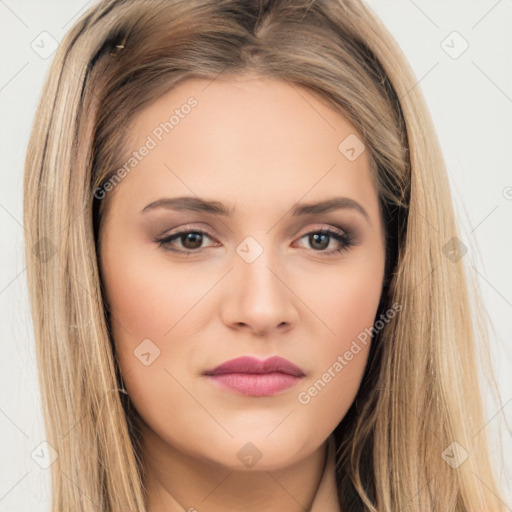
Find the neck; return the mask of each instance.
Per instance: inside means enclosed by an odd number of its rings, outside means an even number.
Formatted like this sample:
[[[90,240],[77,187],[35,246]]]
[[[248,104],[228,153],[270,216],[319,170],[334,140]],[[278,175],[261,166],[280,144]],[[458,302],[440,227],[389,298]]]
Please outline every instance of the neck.
[[[319,448],[294,464],[274,471],[240,470],[227,467],[210,460],[190,455],[174,448],[145,426],[142,437],[142,451],[146,473],[145,484],[148,495],[148,512],[203,512],[224,512],[228,510],[243,510],[247,512],[275,511],[304,512],[310,509],[324,471],[327,453],[327,443],[322,444]]]

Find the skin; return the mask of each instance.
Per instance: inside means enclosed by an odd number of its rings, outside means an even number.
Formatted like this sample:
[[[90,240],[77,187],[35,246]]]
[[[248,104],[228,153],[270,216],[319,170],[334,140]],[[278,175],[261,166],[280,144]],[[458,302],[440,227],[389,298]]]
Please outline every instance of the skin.
[[[108,195],[108,213],[102,222],[100,262],[120,367],[128,394],[143,420],[142,437],[150,511],[183,509],[214,512],[238,509],[246,511],[302,511],[311,506],[325,463],[327,438],[346,414],[357,392],[367,360],[369,344],[365,345],[308,404],[299,403],[298,394],[311,387],[349,348],[359,333],[373,325],[382,289],[385,258],[384,224],[370,173],[368,150],[351,162],[337,149],[342,139],[357,132],[348,120],[301,87],[283,82],[245,76],[227,80],[187,80],[137,114],[131,133],[130,152],[139,148],[158,125],[192,96],[199,102]],[[278,354],[300,367],[305,375],[298,384],[270,397],[250,397],[221,389],[201,372],[243,354],[263,359]],[[159,207],[142,212],[146,205],[163,197],[191,196],[218,201],[235,210],[228,216]],[[294,217],[289,213],[296,202],[318,202],[334,196],[348,197],[361,205],[367,213],[367,218],[355,208],[344,208],[325,213]],[[335,253],[344,244],[327,236],[315,245],[309,234],[328,228],[355,234],[355,245]],[[155,240],[184,229],[189,232],[200,229],[210,233],[197,240],[176,239],[168,245],[191,255],[168,252]],[[264,251],[250,264],[235,251],[248,235],[254,238]],[[244,465],[236,454],[250,441],[262,456],[251,468]],[[147,366],[133,353],[145,338],[152,360],[158,346],[160,355]]]

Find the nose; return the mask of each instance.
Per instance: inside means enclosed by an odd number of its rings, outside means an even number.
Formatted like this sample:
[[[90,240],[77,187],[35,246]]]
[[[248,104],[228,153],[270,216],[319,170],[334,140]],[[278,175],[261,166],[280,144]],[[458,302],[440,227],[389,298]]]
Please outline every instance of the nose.
[[[226,297],[223,303],[221,316],[224,323],[232,329],[248,331],[260,336],[268,335],[274,332],[286,332],[297,322],[298,312],[295,305],[297,299],[287,281],[286,273],[278,263],[276,258],[272,258],[269,251],[265,251],[254,261],[249,263],[237,255],[226,291]]]

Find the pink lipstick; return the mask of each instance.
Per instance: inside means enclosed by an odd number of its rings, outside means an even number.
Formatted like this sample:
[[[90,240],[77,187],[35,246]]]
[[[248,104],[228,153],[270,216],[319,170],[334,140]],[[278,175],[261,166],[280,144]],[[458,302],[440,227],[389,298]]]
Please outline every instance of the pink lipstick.
[[[229,389],[238,393],[251,396],[270,396],[293,386],[305,375],[301,369],[286,359],[274,356],[262,361],[250,356],[242,356],[228,361],[210,370],[205,371],[204,375],[224,389]]]

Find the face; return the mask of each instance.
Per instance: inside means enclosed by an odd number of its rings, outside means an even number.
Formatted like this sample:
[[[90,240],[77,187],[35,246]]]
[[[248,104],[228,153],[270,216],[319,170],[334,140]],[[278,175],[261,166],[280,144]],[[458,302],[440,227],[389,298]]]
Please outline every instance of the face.
[[[161,449],[239,469],[246,455],[256,456],[259,469],[273,470],[296,462],[319,447],[343,418],[355,398],[367,360],[369,346],[360,335],[374,323],[383,283],[385,256],[384,228],[376,190],[371,180],[369,153],[353,143],[361,138],[346,119],[301,87],[278,81],[239,77],[235,80],[188,80],[157,100],[135,117],[122,179],[105,187],[108,213],[102,221],[100,263],[120,367],[129,397],[144,421],[143,436]]]

